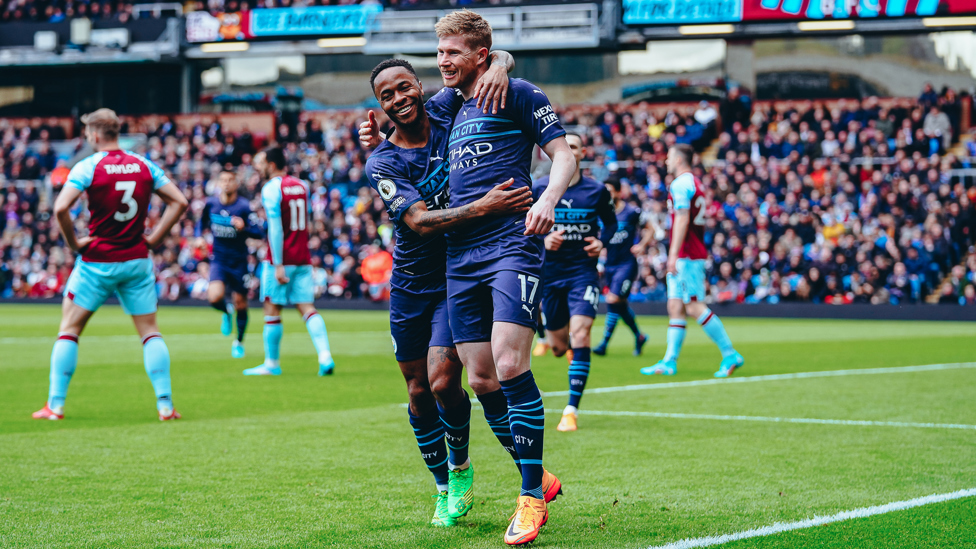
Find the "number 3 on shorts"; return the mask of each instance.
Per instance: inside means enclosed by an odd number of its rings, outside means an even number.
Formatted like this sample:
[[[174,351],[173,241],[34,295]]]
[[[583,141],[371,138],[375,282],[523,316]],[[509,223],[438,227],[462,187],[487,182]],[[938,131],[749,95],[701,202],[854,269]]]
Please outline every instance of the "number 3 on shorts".
[[[534,298],[538,289],[539,277],[529,276],[522,274],[518,274],[518,278],[520,282],[521,290],[521,301],[528,303],[534,303]],[[527,296],[527,283],[531,283],[532,287]]]

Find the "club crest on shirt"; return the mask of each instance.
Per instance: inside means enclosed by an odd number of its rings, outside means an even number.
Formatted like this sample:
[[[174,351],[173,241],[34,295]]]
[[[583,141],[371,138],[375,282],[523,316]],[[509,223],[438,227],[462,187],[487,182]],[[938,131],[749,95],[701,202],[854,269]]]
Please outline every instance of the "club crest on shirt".
[[[388,179],[380,179],[377,184],[377,188],[379,193],[384,200],[388,201],[393,198],[396,193],[397,189],[395,184],[392,180]]]

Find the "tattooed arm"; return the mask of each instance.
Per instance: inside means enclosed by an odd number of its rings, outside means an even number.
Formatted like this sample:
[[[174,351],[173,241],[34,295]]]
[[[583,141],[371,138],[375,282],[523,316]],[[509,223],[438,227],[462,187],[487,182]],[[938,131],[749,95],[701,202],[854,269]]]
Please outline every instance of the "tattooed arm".
[[[494,214],[527,212],[532,203],[531,188],[527,186],[513,191],[505,190],[515,182],[511,179],[496,186],[483,197],[471,203],[461,207],[430,211],[423,201],[414,202],[402,216],[402,220],[414,231],[423,236],[445,232],[467,223],[476,218]]]

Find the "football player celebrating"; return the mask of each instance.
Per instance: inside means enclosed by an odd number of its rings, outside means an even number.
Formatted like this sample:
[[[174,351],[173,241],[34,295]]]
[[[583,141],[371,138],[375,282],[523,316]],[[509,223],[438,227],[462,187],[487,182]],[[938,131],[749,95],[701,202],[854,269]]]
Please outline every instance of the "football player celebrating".
[[[473,505],[473,468],[468,457],[471,403],[461,384],[462,368],[455,349],[446,305],[446,240],[443,233],[488,215],[525,212],[532,203],[529,188],[508,192],[512,179],[499,185],[481,199],[459,208],[448,208],[448,141],[453,121],[463,101],[455,89],[444,88],[424,105],[422,84],[408,61],[394,59],[379,63],[370,77],[374,94],[396,128],[387,141],[379,142],[378,127],[371,113],[359,130],[364,147],[377,146],[367,161],[366,170],[370,185],[378,192],[395,224],[396,240],[390,299],[390,321],[395,355],[408,386],[410,419],[423,459],[433,475],[438,492],[432,525],[453,526]],[[507,70],[515,63],[506,52],[494,52],[492,67],[484,76],[481,90],[485,108],[508,89]],[[471,387],[478,396],[498,390],[497,381],[472,379]],[[512,453],[515,449],[509,430],[498,439]]]
[[[513,177],[512,191],[531,186],[530,170],[534,146],[539,145],[553,161],[549,184],[527,213],[492,217],[447,234],[447,296],[451,328],[461,361],[474,377],[498,380],[508,406],[509,425],[521,466],[522,483],[515,513],[503,540],[512,546],[532,542],[548,519],[547,501],[558,493],[559,481],[549,481],[543,468],[544,412],[541,395],[530,368],[531,349],[541,292],[544,237],[554,224],[554,211],[575,170],[575,160],[555,111],[543,91],[524,80],[510,79],[506,104],[493,114],[485,114],[473,95],[479,79],[487,70],[493,31],[486,20],[474,12],[465,10],[448,13],[434,25],[438,38],[437,60],[445,86],[459,89],[465,101],[454,121],[449,143],[449,184],[452,206],[465,206],[487,195],[501,180]]]

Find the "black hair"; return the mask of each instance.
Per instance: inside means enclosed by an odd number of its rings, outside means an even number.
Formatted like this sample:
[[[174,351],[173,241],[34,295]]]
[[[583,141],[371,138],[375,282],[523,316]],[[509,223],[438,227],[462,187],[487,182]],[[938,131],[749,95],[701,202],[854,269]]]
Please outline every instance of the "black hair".
[[[375,94],[375,80],[380,73],[389,68],[400,67],[404,68],[415,77],[417,77],[415,70],[409,62],[403,59],[395,59],[388,59],[381,62],[372,70],[370,80],[371,90],[372,88]]]
[[[567,137],[573,136],[577,138],[581,141],[581,143],[584,141],[582,136],[578,133],[572,132],[567,132],[564,136]]]
[[[605,183],[613,188],[616,192],[620,192],[621,188],[621,182],[619,178],[614,176],[610,176],[605,182]]]
[[[261,151],[265,154],[267,162],[275,165],[278,170],[284,170],[286,167],[286,162],[282,147],[274,145],[265,148]]]
[[[674,148],[682,158],[687,166],[691,167],[692,165],[694,150],[689,144],[680,143],[672,146],[673,150]]]

